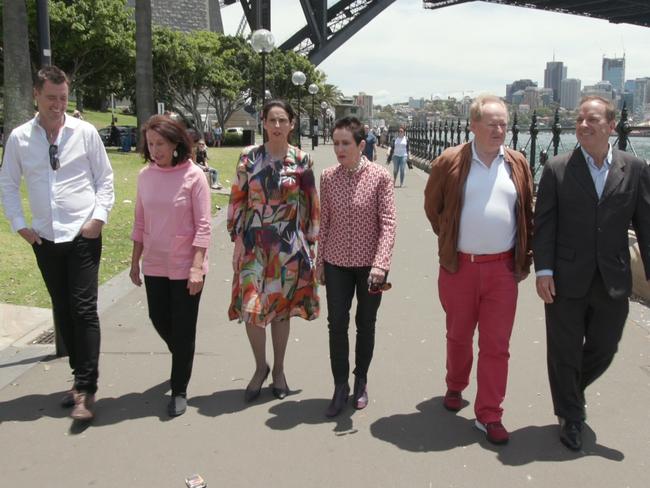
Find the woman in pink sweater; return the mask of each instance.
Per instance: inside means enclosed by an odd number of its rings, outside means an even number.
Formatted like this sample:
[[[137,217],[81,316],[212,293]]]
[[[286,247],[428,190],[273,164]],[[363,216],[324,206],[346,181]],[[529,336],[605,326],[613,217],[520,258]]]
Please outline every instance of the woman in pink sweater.
[[[207,250],[211,237],[210,212],[210,190],[202,170],[190,160],[192,143],[184,126],[168,117],[157,115],[150,118],[142,128],[142,150],[147,166],[141,171],[138,179],[135,218],[132,234],[133,246],[130,278],[135,285],[141,286],[141,258],[150,319],[172,354],[171,396],[167,411],[171,417],[185,413],[187,388],[192,371],[198,310],[205,275],[208,269]]]

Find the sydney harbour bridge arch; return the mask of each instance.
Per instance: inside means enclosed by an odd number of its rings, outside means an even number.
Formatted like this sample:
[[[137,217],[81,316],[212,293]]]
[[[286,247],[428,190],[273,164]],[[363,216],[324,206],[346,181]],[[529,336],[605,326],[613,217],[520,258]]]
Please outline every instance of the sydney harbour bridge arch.
[[[306,24],[296,32],[279,47],[285,50],[294,50],[305,55],[315,64],[319,64],[396,0],[340,0],[336,2],[325,0],[298,0]],[[607,20],[613,23],[625,23],[650,27],[650,2],[646,0],[619,0],[615,2],[607,0],[487,0],[488,2],[578,15]],[[271,0],[220,0],[217,8],[233,4],[239,2],[243,8],[245,20],[251,30],[262,28],[271,30]],[[423,9],[438,9],[469,2],[474,0],[422,0]]]
[[[397,0],[294,0],[296,12],[294,24],[301,27],[278,47],[284,50],[294,50],[308,57],[314,64],[318,65],[355,34]],[[221,9],[237,3],[241,5],[244,14],[237,33],[242,33],[248,29],[252,31],[262,28],[272,30],[271,22],[272,0],[156,0],[151,4],[154,24],[165,25],[181,30],[207,29],[218,32],[223,32]],[[613,23],[625,23],[650,27],[650,0],[484,0],[486,2],[565,13],[607,20]],[[422,0],[423,9],[439,9],[466,3],[479,3],[472,0]],[[133,6],[135,0],[128,0],[128,4]]]

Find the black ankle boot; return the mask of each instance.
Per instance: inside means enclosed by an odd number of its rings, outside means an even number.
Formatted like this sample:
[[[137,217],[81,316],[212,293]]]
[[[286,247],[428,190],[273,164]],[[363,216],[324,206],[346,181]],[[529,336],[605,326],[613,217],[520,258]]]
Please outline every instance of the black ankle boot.
[[[342,410],[347,402],[350,391],[349,385],[346,383],[344,384],[339,384],[335,385],[334,393],[331,401],[328,407],[325,412],[326,417],[334,417],[340,414]]]
[[[353,392],[353,400],[355,409],[362,409],[366,407],[368,403],[367,384],[367,379],[355,377],[355,380]]]

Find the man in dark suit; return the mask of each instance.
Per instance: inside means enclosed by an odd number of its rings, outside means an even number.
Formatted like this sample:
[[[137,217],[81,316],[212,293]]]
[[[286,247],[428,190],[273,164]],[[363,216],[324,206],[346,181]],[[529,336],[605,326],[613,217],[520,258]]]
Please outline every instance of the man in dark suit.
[[[615,355],[629,309],[628,299],[632,286],[628,233],[630,222],[636,231],[646,276],[650,278],[650,170],[644,161],[609,145],[609,135],[615,127],[615,112],[611,101],[590,95],[581,101],[576,124],[576,135],[580,146],[571,153],[556,157],[546,164],[539,184],[534,221],[533,253],[537,277],[537,293],[545,303],[547,338],[547,364],[554,409],[560,423],[560,439],[569,449],[580,450],[582,446],[581,433],[585,415],[584,390],[607,370]]]

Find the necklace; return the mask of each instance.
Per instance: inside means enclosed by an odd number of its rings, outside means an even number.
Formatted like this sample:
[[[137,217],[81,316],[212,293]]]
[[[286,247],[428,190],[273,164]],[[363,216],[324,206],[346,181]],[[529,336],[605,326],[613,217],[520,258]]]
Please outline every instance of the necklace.
[[[357,172],[363,167],[363,164],[364,162],[362,157],[353,167],[347,168],[347,171],[351,174],[353,174]]]

